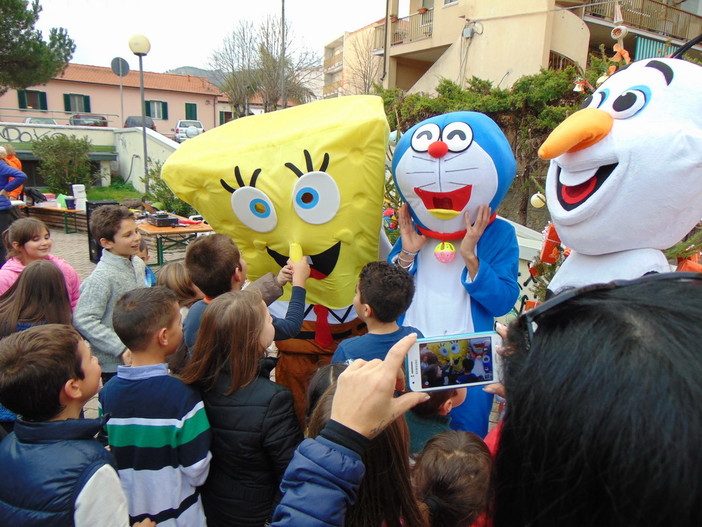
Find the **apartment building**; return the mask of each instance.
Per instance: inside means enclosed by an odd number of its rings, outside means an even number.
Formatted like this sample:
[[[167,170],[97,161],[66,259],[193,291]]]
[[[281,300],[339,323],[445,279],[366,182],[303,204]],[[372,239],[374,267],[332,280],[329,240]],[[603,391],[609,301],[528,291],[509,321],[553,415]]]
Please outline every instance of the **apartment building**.
[[[375,77],[386,87],[397,87],[410,92],[432,93],[440,78],[447,78],[461,84],[473,76],[489,80],[496,86],[507,88],[522,76],[536,73],[542,68],[559,68],[569,65],[585,68],[589,54],[603,44],[610,50],[615,41],[610,36],[620,12],[628,33],[623,40],[633,59],[668,55],[678,46],[702,32],[702,0],[672,1],[666,3],[654,0],[468,0],[388,0],[388,17],[355,32],[345,34],[325,47],[325,97],[354,93],[349,72],[357,67],[357,53],[351,53],[354,40],[369,33],[373,34],[371,52],[382,64]],[[702,60],[702,48],[697,47],[690,54]],[[409,15],[397,16],[400,11]]]
[[[353,32],[347,32],[325,46],[323,67],[324,83],[322,90],[322,97],[327,98],[345,95],[355,95],[371,93],[374,84],[382,82],[383,64],[383,57],[376,49],[375,42],[377,27],[384,24],[385,20],[381,19]]]

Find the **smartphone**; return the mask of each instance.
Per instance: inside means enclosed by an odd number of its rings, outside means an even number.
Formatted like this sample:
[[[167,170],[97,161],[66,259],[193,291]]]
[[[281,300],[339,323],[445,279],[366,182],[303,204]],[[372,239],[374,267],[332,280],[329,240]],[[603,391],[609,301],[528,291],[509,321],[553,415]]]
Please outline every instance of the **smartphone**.
[[[408,388],[413,391],[433,391],[461,387],[468,387],[500,382],[501,357],[496,351],[503,341],[495,331],[477,333],[453,335],[418,339],[410,349],[406,358],[406,371]]]

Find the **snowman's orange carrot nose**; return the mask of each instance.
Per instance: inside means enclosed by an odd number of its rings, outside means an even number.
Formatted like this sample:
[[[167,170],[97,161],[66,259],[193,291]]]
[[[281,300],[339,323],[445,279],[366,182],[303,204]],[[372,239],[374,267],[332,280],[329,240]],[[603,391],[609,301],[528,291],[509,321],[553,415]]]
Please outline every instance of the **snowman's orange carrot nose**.
[[[595,108],[586,108],[573,114],[555,128],[540,148],[538,154],[541,159],[547,160],[552,159],[566,152],[576,152],[595,144],[607,136],[613,126],[613,119],[610,114]]]

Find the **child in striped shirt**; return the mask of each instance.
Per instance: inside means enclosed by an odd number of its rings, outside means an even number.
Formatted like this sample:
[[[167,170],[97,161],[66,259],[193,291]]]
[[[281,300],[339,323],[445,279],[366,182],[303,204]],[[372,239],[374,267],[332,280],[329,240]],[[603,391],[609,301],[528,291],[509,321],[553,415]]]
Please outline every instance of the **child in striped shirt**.
[[[179,306],[174,293],[164,286],[131,290],[117,300],[113,315],[113,329],[131,353],[131,366],[119,366],[117,376],[110,380],[99,393],[100,411],[111,416],[106,425],[107,439],[116,460],[121,483],[128,500],[130,519],[135,522],[149,517],[160,526],[206,526],[206,521],[198,489],[205,481],[209,472],[211,431],[203,404],[198,392],[167,372],[166,357],[177,349],[183,338]]]

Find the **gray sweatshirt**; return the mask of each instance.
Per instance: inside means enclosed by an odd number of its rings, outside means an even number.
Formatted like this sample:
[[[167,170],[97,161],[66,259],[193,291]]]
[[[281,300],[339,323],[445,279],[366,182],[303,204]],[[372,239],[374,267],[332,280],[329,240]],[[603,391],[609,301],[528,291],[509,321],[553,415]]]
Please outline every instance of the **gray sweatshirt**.
[[[80,287],[80,296],[73,315],[73,324],[85,339],[89,341],[93,354],[97,357],[104,372],[117,372],[117,366],[122,364],[121,354],[127,349],[113,330],[112,316],[115,303],[126,292],[141,287],[145,287],[145,263],[136,255],[130,259],[112,254],[109,250],[104,250],[100,260],[95,269]]]

